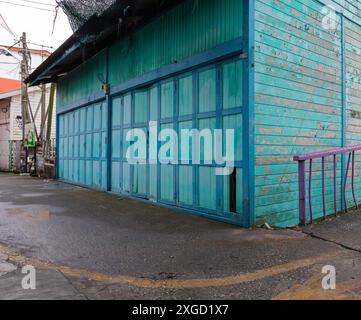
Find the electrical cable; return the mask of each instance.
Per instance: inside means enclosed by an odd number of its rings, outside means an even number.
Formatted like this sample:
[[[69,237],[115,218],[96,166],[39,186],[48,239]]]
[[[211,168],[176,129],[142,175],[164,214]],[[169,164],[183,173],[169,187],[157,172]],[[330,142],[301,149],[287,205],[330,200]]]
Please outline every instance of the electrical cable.
[[[47,8],[41,8],[28,5],[16,3],[11,2],[2,0],[0,0],[0,3],[2,3],[10,5],[18,6],[20,7],[33,9],[47,12],[51,12],[54,13],[54,10],[46,9]],[[56,6],[54,4],[54,9],[55,9]]]

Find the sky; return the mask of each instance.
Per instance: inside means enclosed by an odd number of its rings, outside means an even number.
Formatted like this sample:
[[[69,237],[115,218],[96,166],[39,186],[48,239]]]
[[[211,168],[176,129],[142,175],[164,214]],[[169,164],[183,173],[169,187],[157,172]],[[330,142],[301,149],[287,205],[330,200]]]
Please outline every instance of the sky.
[[[56,2],[53,0],[0,0],[0,12],[3,17],[10,28],[16,35],[18,37],[20,37],[23,31],[26,31],[28,42],[39,44],[56,48],[60,46],[67,38],[71,36],[72,32],[66,16],[63,12],[59,9],[55,25],[55,29],[53,35],[52,33]],[[14,41],[13,37],[6,30],[0,26],[0,44],[5,45],[13,45]],[[29,45],[30,48],[39,48],[33,45]]]

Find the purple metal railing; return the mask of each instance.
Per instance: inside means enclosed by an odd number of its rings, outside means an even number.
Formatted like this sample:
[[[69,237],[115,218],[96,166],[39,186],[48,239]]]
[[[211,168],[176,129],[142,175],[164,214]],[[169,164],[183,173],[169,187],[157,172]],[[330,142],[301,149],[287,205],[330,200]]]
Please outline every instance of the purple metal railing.
[[[351,172],[352,177],[351,180],[352,194],[355,207],[358,208],[358,204],[355,191],[355,152],[361,151],[361,145],[349,147],[333,149],[331,150],[296,156],[294,157],[294,161],[298,161],[299,181],[299,220],[301,225],[305,225],[307,223],[306,202],[307,202],[306,195],[306,162],[309,161],[308,197],[309,210],[310,216],[310,222],[312,223],[314,219],[312,200],[312,180],[313,164],[315,159],[322,159],[322,197],[323,217],[327,217],[326,206],[326,197],[325,174],[326,171],[325,166],[325,158],[333,156],[333,186],[334,208],[334,214],[336,215],[338,211],[337,208],[337,155],[344,155],[348,154],[348,158],[347,162],[346,171],[342,172],[343,178],[342,194],[344,209],[347,213],[348,209],[347,200],[347,189],[346,191],[350,167],[352,165]]]

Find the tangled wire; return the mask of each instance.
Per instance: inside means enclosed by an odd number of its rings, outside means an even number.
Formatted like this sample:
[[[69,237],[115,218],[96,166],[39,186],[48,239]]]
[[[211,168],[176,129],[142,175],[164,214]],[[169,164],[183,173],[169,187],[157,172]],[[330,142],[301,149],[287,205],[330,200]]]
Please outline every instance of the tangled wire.
[[[74,32],[80,28],[87,20],[95,14],[99,15],[109,8],[113,4],[117,1],[115,0],[56,0],[58,6],[62,8],[62,9],[68,17],[71,26]]]

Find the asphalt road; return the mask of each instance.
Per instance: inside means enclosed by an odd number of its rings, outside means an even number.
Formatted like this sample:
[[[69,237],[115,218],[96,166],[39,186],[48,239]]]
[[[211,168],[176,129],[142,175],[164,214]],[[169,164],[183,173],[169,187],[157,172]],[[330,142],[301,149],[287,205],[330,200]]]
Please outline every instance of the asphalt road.
[[[361,236],[358,230],[361,223],[361,215],[353,214],[303,230],[246,230],[233,226],[212,221],[181,212],[57,182],[5,174],[0,174],[0,299],[21,299],[29,297],[36,299],[184,299],[250,299],[337,298],[358,299],[361,292],[361,278],[359,274],[361,263]],[[39,273],[39,290],[26,294],[20,289],[21,267],[25,264],[34,265]],[[338,290],[325,292],[321,287],[322,267],[329,264],[337,266],[339,286]],[[9,263],[17,267],[16,271],[7,272],[1,276],[1,253],[3,263]],[[340,229],[347,233],[349,237],[342,237]]]

